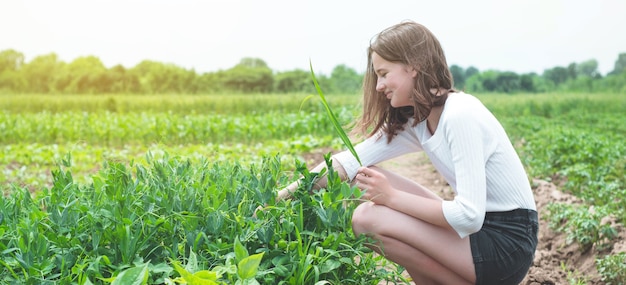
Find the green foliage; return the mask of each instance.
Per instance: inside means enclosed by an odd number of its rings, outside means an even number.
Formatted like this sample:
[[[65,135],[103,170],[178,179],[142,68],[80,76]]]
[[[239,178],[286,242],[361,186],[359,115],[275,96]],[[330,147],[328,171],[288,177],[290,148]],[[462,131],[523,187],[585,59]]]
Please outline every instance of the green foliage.
[[[34,93],[69,94],[113,93],[120,94],[215,94],[226,92],[261,93],[313,92],[313,87],[301,70],[297,69],[291,71],[279,72],[271,70],[266,62],[258,58],[244,58],[236,65],[228,69],[202,73],[182,68],[175,65],[146,60],[128,69],[121,65],[105,68],[97,56],[78,57],[69,63],[61,61],[55,53],[37,56],[29,62],[24,62],[24,55],[17,51],[9,49],[0,52],[0,92],[10,94]],[[482,72],[471,66],[465,69],[455,65],[449,66],[455,80],[456,88],[474,93],[491,92],[517,93],[522,92],[552,92],[556,91],[579,92],[600,92],[624,93],[626,81],[623,75],[626,58],[623,53],[618,55],[614,69],[604,77],[597,70],[598,65],[597,60],[591,59],[577,63],[545,69],[541,75],[533,73],[518,74],[508,71],[487,70]],[[340,64],[335,67],[329,76],[320,75],[318,79],[323,83],[329,93],[354,94],[361,90],[362,75],[352,68]]]
[[[87,284],[100,280],[117,284],[152,284],[183,280],[207,284],[197,280],[233,284],[311,284],[322,281],[346,284],[376,284],[382,280],[403,280],[398,274],[376,267],[381,258],[365,247],[366,238],[351,235],[351,212],[357,205],[352,201],[360,196],[359,190],[341,181],[333,168],[328,169],[329,186],[314,194],[309,194],[316,177],[324,174],[307,172],[303,163],[298,168],[305,180],[298,192],[299,200],[276,202],[276,188],[289,182],[278,157],[266,157],[260,165],[246,168],[236,163],[212,163],[206,160],[198,163],[167,157],[156,159],[148,157],[149,166],[131,164],[133,172],[122,163],[110,162],[86,185],[75,183],[71,174],[62,167],[54,171],[54,186],[33,199],[29,192],[18,188],[0,204],[0,261],[2,282],[30,284],[76,283]],[[267,205],[264,210],[254,215],[257,205]],[[186,268],[177,265],[187,258]],[[327,164],[331,165],[330,156],[326,156]]]
[[[145,60],[130,68],[118,65],[106,69],[98,57],[92,55],[76,58],[70,64],[60,60],[55,53],[37,56],[29,62],[24,62],[24,55],[17,51],[9,49],[0,52],[0,92],[8,94],[40,93],[53,94],[217,94],[227,92],[234,92],[250,94],[275,92],[279,93],[308,92],[314,91],[308,76],[301,70],[274,73],[263,60],[256,58],[244,58],[236,65],[228,69],[212,72],[200,73],[174,65],[149,60]],[[344,65],[338,65],[333,71],[331,76],[319,76],[332,93],[353,94],[360,90],[360,83],[362,75]]]
[[[244,58],[241,62],[232,68],[222,72],[221,75],[222,79],[222,83],[228,90],[232,90],[237,92],[252,93],[264,93],[271,92],[273,87],[273,81],[274,79],[272,70],[268,67],[266,63],[260,59]]]
[[[28,82],[28,90],[18,90],[24,92],[49,93],[56,92],[56,75],[61,73],[61,71],[65,63],[60,61],[55,53],[49,53],[51,54],[37,56],[29,62],[23,66],[20,72],[23,74],[23,78]]]
[[[584,252],[589,249],[595,244],[600,248],[605,248],[610,245],[612,241],[617,235],[616,229],[609,224],[602,224],[601,219],[609,215],[611,210],[607,207],[593,207],[590,209],[585,206],[580,206],[562,203],[557,203],[548,205],[549,212],[548,217],[550,227],[559,231],[563,231],[567,233],[567,243],[575,242],[579,244]]]
[[[568,125],[564,120],[558,127],[542,128],[532,135],[527,137],[528,141],[523,149],[523,155],[530,173],[534,177],[547,177],[563,184],[565,190],[571,192],[592,205],[607,207],[610,213],[615,214],[622,223],[626,222],[626,213],[622,207],[626,194],[626,160],[623,155],[626,151],[620,134],[624,134],[623,125],[615,124],[613,130],[591,128],[587,130],[582,123],[576,127]],[[616,122],[626,119],[612,116],[612,120]]]
[[[602,280],[608,285],[618,284],[622,284],[626,283],[626,255],[625,251],[620,253],[606,256],[602,258],[597,259],[596,261],[598,272],[602,276]]]
[[[292,71],[280,72],[275,75],[274,90],[279,93],[307,92],[314,93],[314,87],[311,83],[309,73],[303,70],[297,69]]]
[[[65,65],[61,68],[60,74],[56,76],[55,90],[66,90],[73,93],[94,93],[104,91],[105,86],[109,86],[112,82],[109,82],[106,77],[106,68],[99,58],[91,56],[77,58],[69,64]]]
[[[46,112],[55,113],[75,112],[100,113],[107,111],[114,113],[169,113],[177,115],[191,115],[200,114],[211,115],[215,114],[228,115],[252,115],[275,112],[294,113],[298,111],[313,112],[323,111],[323,107],[318,101],[302,104],[303,100],[312,93],[278,94],[239,94],[185,95],[133,95],[129,94],[109,95],[54,95],[34,94],[12,95],[0,95],[0,110],[15,114],[36,113]],[[359,97],[352,95],[333,94],[328,96],[327,100],[335,106],[353,111],[357,109]],[[314,90],[314,87],[310,82],[310,74],[307,73],[308,82]]]
[[[626,72],[626,53],[620,53],[614,65],[614,68],[609,75],[625,74],[623,73]]]
[[[252,144],[269,140],[281,140],[308,135],[321,136],[332,133],[334,126],[326,120],[323,113],[306,112],[282,114],[275,112],[270,112],[263,114],[234,115],[204,114],[172,114],[156,115],[143,112],[137,113],[115,114],[110,112],[88,113],[73,112],[57,113],[43,112],[26,116],[0,112],[0,132],[4,134],[0,138],[1,144],[13,144],[26,141],[45,144],[84,142],[95,145],[122,146],[126,144],[143,144],[160,143],[171,144],[192,143],[235,144],[233,143]],[[352,116],[344,109],[338,114],[343,122]]]
[[[145,265],[130,268],[123,271],[117,276],[112,278],[107,278],[103,280],[110,281],[112,285],[146,285],[149,277],[148,264],[143,264]]]
[[[378,268],[386,268],[383,260],[364,247],[362,237],[353,237],[350,232],[350,212],[359,193],[334,178],[329,187],[311,195],[307,189],[319,174],[308,173],[303,163],[294,164],[299,154],[345,147],[333,136],[334,126],[328,121],[324,105],[311,99],[298,111],[306,94],[250,94],[194,96],[161,95],[145,96],[125,95],[34,95],[0,96],[0,127],[3,135],[0,139],[0,190],[5,195],[0,202],[0,283],[51,284],[111,282],[121,276],[141,276],[142,268],[147,267],[148,283],[173,284],[183,276],[175,266],[176,262],[190,274],[220,283],[237,283],[239,261],[235,253],[235,240],[239,240],[250,256],[263,253],[254,279],[263,284],[339,283],[341,277],[348,284],[384,279],[402,282],[395,274]],[[503,123],[531,176],[551,180],[583,199],[580,206],[552,205],[546,218],[566,233],[572,242],[608,247],[613,243],[610,224],[602,224],[603,214],[624,225],[626,216],[623,205],[626,194],[624,147],[626,97],[612,93],[590,94],[549,93],[545,94],[478,94],[480,98]],[[288,182],[287,173],[308,177],[309,184],[301,186],[299,200],[276,202],[273,190]],[[353,118],[358,96],[327,95],[328,104],[336,107],[338,120],[346,123]],[[607,262],[602,270],[604,276],[614,275],[622,269]],[[254,218],[254,209],[260,205],[268,206]],[[72,153],[72,166],[65,154]],[[178,158],[170,158],[166,153],[176,153]]]
[[[331,122],[340,138],[343,142],[345,147],[349,150],[359,163],[361,166],[361,162],[349,138],[343,129],[343,128],[336,116],[329,106],[316,78],[313,70],[312,63],[310,66],[310,70],[312,78],[319,96],[326,110],[328,116]]]
[[[354,69],[350,68],[342,64],[337,66],[333,69],[331,73],[332,85],[330,88],[333,92],[344,94],[354,94],[358,93],[361,89],[362,85],[362,75],[358,74]]]

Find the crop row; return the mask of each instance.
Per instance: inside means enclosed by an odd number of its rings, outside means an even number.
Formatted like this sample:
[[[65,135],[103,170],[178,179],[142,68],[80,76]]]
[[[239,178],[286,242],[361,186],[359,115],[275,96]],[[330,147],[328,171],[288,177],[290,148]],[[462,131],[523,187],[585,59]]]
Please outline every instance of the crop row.
[[[262,114],[268,112],[293,113],[297,111],[314,112],[319,111],[323,108],[318,99],[313,99],[309,94],[226,94],[196,95],[148,95],[126,94],[106,95],[102,94],[92,95],[40,94],[26,94],[12,95],[0,94],[0,111],[20,114],[46,112],[56,113],[73,112],[101,112],[106,111],[114,113],[137,113],[141,112],[158,113],[191,114],[223,114],[230,115],[253,114]],[[334,106],[354,106],[360,101],[360,96],[353,94],[327,96],[328,102]]]
[[[204,284],[317,284],[322,281],[337,284],[377,284],[381,281],[405,281],[396,268],[379,267],[383,260],[365,247],[366,237],[354,237],[349,226],[351,213],[360,194],[357,189],[339,181],[335,172],[329,172],[329,188],[312,195],[308,194],[317,174],[308,172],[302,163],[298,167],[306,182],[298,190],[296,200],[275,202],[275,188],[288,182],[280,158],[265,158],[262,163],[246,167],[236,163],[212,163],[205,160],[197,163],[166,156],[160,159],[148,158],[148,168],[138,164],[128,167],[121,163],[108,163],[87,185],[74,182],[71,173],[63,169],[71,164],[69,158],[63,161],[64,166],[54,172],[54,186],[32,198],[28,191],[18,189],[0,203],[0,281],[9,283],[36,284],[86,284],[112,282],[139,284],[142,280],[152,284],[170,284],[203,280]]]
[[[0,144],[15,144],[24,143],[55,144],[83,142],[94,145],[121,146],[128,144],[146,144],[161,143],[169,145],[182,144],[231,144],[238,143],[248,145],[270,140],[288,139],[305,135],[320,136],[333,135],[334,129],[322,113],[298,112],[285,114],[273,112],[254,115],[237,115],[205,114],[186,115],[167,113],[130,113],[120,114],[108,112],[89,113],[77,112],[52,113],[47,112],[25,114],[0,113]],[[345,123],[351,115],[345,110],[339,114]]]

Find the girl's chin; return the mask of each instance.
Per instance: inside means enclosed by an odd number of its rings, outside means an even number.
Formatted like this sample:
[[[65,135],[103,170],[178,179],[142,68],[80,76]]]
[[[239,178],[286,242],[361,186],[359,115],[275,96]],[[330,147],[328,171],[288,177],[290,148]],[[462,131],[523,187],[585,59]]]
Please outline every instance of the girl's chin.
[[[391,107],[396,108],[406,107],[409,106],[413,106],[412,104],[408,103],[398,102],[394,102],[392,99],[390,102]]]

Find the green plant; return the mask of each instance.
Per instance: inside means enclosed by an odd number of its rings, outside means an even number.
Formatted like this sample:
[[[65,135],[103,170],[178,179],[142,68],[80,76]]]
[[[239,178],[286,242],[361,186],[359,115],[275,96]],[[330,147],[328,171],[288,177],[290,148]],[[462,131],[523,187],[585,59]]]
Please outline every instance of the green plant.
[[[626,283],[626,252],[621,252],[621,253],[610,255],[605,256],[596,260],[596,267],[601,276],[603,281],[605,281],[607,285],[620,284]]]
[[[572,285],[583,285],[587,284],[587,281],[581,273],[580,273],[576,270],[572,271],[568,269],[568,267],[566,263],[562,261],[560,264],[561,270],[567,274],[567,279],[569,284]]]
[[[343,142],[344,144],[356,159],[361,166],[362,164],[349,138],[343,129],[336,116],[332,111],[329,106],[319,84],[316,78],[313,69],[311,61],[310,64],[310,71],[315,87],[329,117],[337,133]]]
[[[351,235],[351,215],[361,191],[341,180],[332,166],[329,154],[325,155],[327,167],[323,174],[307,172],[304,162],[296,161],[297,169],[306,181],[298,190],[299,200],[276,202],[276,187],[288,181],[280,157],[265,157],[260,164],[246,166],[231,162],[190,161],[166,155],[158,157],[146,156],[148,165],[107,162],[87,185],[75,182],[67,168],[72,166],[68,161],[54,173],[54,182],[51,189],[42,191],[34,199],[27,190],[19,188],[0,203],[0,283],[44,284],[69,283],[88,284],[99,281],[138,284],[162,284],[180,277],[187,281],[197,278],[232,284],[313,284],[317,283],[374,284],[382,280],[402,280],[398,272],[379,268],[382,259],[365,246],[366,238]],[[326,188],[310,195],[314,181],[320,175],[326,175],[329,182]],[[253,214],[259,204],[268,204],[267,210],[255,218]],[[185,266],[177,266],[185,259]]]
[[[550,227],[559,231],[565,231],[567,234],[567,243],[576,242],[581,246],[583,251],[590,249],[594,244],[601,248],[608,246],[612,240],[617,236],[616,230],[609,224],[602,224],[601,219],[609,214],[608,207],[595,207],[592,209],[583,209],[584,206],[561,203],[552,203],[547,206],[549,213],[546,217],[548,219]]]

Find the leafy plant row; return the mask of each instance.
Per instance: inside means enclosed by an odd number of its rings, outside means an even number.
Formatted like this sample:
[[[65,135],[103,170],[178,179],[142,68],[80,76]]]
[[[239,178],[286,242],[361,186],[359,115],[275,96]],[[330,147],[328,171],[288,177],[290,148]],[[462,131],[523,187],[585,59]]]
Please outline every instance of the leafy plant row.
[[[604,121],[598,122],[598,127],[584,120],[567,121],[568,116],[552,121],[544,119],[544,124],[534,130],[526,136],[526,141],[521,150],[531,177],[542,177],[555,182],[565,190],[582,199],[584,204],[555,203],[548,205],[549,214],[545,217],[552,228],[566,233],[568,241],[579,243],[584,251],[594,246],[600,250],[611,249],[617,236],[615,225],[608,221],[612,220],[623,225],[626,224],[626,211],[623,206],[626,201],[626,146],[623,142],[625,131],[622,123],[626,118],[624,114],[613,114]],[[608,284],[621,284],[626,281],[626,276],[619,272],[626,272],[626,256],[622,253],[599,258],[596,265],[599,272]]]
[[[20,114],[47,112],[53,113],[80,112],[94,113],[107,111],[113,113],[170,113],[183,115],[190,114],[219,114],[226,115],[263,114],[269,112],[292,113],[296,111],[315,112],[322,111],[322,106],[316,101],[304,102],[307,95],[306,93],[274,94],[240,94],[226,93],[224,94],[208,94],[200,95],[188,94],[184,95],[130,94],[95,94],[91,95],[63,94],[15,94],[9,95],[0,93],[0,110],[11,113]],[[333,106],[348,107],[354,107],[361,97],[356,94],[334,94],[327,99]]]
[[[26,189],[15,188],[10,195],[0,201],[0,283],[41,284],[164,284],[235,284],[378,284],[382,279],[395,282],[406,281],[399,275],[400,270],[381,267],[382,260],[365,246],[367,238],[352,236],[350,217],[360,195],[358,189],[341,182],[331,167],[327,173],[309,173],[303,163],[298,163],[298,173],[305,178],[293,200],[275,202],[276,189],[290,181],[278,157],[265,157],[261,164],[245,167],[237,163],[203,161],[195,162],[166,156],[159,160],[147,156],[148,166],[110,162],[87,184],[75,183],[69,170],[71,158],[66,158],[63,166],[54,171],[54,185],[33,197]],[[317,176],[325,174],[329,177],[329,187],[313,194],[308,193]]]
[[[71,153],[73,159],[72,172],[75,181],[85,182],[100,169],[104,161],[109,161],[145,163],[145,154],[149,152],[156,157],[161,157],[165,153],[175,153],[179,156],[196,162],[210,156],[212,162],[225,161],[236,161],[244,165],[261,162],[264,156],[274,156],[278,154],[290,170],[294,169],[293,163],[294,159],[308,159],[301,155],[320,149],[338,149],[340,141],[330,136],[315,136],[305,135],[293,137],[289,139],[272,140],[253,145],[233,144],[195,144],[175,145],[153,144],[148,145],[138,144],[129,144],[117,147],[113,147],[98,145],[91,145],[83,142],[77,143],[45,144],[29,144],[23,143],[0,146],[0,189],[1,193],[8,193],[12,184],[27,188],[32,192],[38,191],[47,186],[52,184],[51,169],[55,169],[66,153]]]
[[[149,113],[135,113],[119,114],[107,112],[93,113],[72,112],[60,113],[12,114],[4,112],[0,114],[0,144],[15,144],[25,142],[47,144],[53,144],[71,142],[84,142],[94,145],[121,146],[128,144],[147,144],[158,143],[171,144],[208,143],[218,144],[227,143],[253,144],[269,140],[289,139],[293,137],[307,135],[322,136],[334,133],[333,125],[324,119],[324,113],[293,112],[288,114],[272,112],[253,115],[208,115],[192,114],[184,115],[168,113],[159,114]],[[340,121],[345,122],[353,115],[344,109],[338,114]]]

